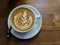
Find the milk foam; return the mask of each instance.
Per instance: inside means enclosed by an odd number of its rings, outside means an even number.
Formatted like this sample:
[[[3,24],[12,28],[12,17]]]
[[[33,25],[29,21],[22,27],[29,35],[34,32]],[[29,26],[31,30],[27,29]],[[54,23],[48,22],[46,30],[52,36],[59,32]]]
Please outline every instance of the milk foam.
[[[32,16],[29,16],[29,19],[27,15],[27,12],[25,10],[23,14],[21,13],[16,14],[14,18],[14,22],[16,26],[18,29],[24,30],[24,29],[29,28],[32,23],[33,20],[32,20]],[[28,18],[28,19],[27,19]]]

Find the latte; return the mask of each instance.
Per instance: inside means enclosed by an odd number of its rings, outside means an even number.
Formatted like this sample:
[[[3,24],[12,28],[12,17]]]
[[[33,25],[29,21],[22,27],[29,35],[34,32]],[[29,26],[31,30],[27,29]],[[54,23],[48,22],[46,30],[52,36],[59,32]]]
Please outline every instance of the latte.
[[[24,7],[20,8],[19,8],[14,11],[11,16],[10,21],[14,28],[21,31],[25,31],[30,29],[34,24],[35,17],[32,11],[26,8],[22,8]]]

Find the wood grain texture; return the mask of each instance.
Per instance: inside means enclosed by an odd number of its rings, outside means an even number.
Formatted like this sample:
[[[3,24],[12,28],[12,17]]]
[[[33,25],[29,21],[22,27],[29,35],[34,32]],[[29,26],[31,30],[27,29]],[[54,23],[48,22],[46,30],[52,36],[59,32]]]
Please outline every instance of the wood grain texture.
[[[0,0],[0,45],[60,45],[60,0],[5,0],[5,1],[4,0]],[[8,16],[11,10],[15,7],[19,5],[22,5],[22,4],[29,4],[35,7],[40,11],[42,18],[43,21],[42,28],[41,28],[41,31],[39,32],[40,33],[33,38],[28,40],[21,40],[14,37],[14,36],[11,37],[10,40],[8,40],[6,39],[6,34],[8,29],[7,27],[7,18],[8,18]],[[4,2],[3,1],[4,1]]]

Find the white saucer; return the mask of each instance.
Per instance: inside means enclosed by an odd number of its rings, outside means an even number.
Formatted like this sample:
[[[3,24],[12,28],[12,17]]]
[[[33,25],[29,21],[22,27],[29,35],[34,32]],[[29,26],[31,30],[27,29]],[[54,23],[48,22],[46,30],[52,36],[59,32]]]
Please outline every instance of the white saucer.
[[[13,29],[11,31],[12,34],[16,37],[20,39],[29,39],[33,37],[38,34],[41,28],[42,24],[42,18],[38,10],[34,7],[30,5],[21,5],[17,7],[22,7],[20,6],[25,7],[30,9],[35,13],[35,17],[37,14],[39,17],[35,19],[35,23],[33,27],[30,31],[24,33],[20,33],[16,31]],[[8,28],[10,28],[10,17],[9,19],[10,15],[9,14],[8,19]]]

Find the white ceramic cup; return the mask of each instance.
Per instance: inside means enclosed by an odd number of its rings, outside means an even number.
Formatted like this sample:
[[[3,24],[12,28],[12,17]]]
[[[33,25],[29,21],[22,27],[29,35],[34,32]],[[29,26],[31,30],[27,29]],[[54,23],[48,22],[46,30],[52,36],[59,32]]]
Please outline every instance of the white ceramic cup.
[[[40,14],[38,10],[34,7],[30,5],[22,5],[15,7],[10,13],[9,15],[11,16],[8,18],[11,18],[12,13],[17,9],[22,7],[26,8],[30,10],[34,13],[35,19],[35,20],[40,17]],[[19,30],[12,26],[14,25],[11,24],[11,20],[10,23],[12,27],[15,31],[23,33],[26,32],[30,31],[33,27],[34,25],[28,30],[24,31]],[[38,14],[35,12],[38,11]],[[35,11],[34,12],[34,10],[35,10]],[[34,24],[35,24],[35,23],[34,22]]]

